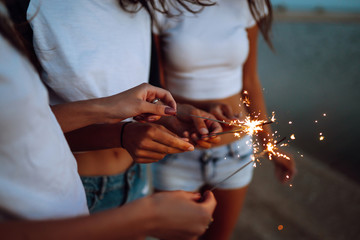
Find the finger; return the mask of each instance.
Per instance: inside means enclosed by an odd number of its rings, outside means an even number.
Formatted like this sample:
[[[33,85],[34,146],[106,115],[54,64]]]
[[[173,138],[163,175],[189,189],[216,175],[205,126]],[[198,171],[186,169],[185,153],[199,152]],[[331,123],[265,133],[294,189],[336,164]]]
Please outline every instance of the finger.
[[[156,159],[148,158],[134,158],[134,160],[136,163],[145,164],[157,162],[161,160],[162,159],[164,158],[157,159],[156,157]]]
[[[223,129],[222,128],[220,123],[209,120],[206,120],[206,124],[208,125],[208,129],[210,129],[210,134],[213,133],[211,134],[222,132]]]
[[[140,109],[141,109],[140,111],[144,113],[150,113],[150,114],[163,116],[164,115],[175,115],[176,113],[176,109],[172,107],[165,105],[159,104],[155,104],[148,102],[143,101],[141,104]]]
[[[202,197],[200,193],[196,192],[189,192],[181,191],[181,194],[183,194],[185,198],[189,199],[190,200],[196,201]]]
[[[143,158],[148,159],[156,159],[156,161],[160,160],[166,156],[167,152],[154,151],[154,149],[138,149],[133,153],[133,157],[137,159]]]
[[[209,136],[211,137],[207,139],[207,143],[208,142],[212,144],[215,144],[220,142],[221,141],[221,137],[219,136]]]
[[[210,191],[206,191],[205,193],[204,191],[203,197],[202,195],[203,201],[199,204],[201,204],[207,207],[208,210],[212,211],[214,210],[217,203],[216,204],[216,200],[213,193]]]
[[[148,89],[154,94],[155,98],[159,98],[164,104],[176,110],[176,103],[174,99],[170,93],[170,92],[164,89],[153,86],[150,87],[152,88]]]
[[[132,118],[135,120],[139,122],[153,122],[157,121],[162,117],[158,115],[154,115],[149,113],[144,113],[139,115],[138,115]]]
[[[155,122],[157,121],[162,117],[157,115],[152,115],[148,114],[150,115],[145,116],[144,121],[149,122]]]
[[[204,119],[199,118],[195,117],[191,117],[192,120],[194,124],[197,131],[202,135],[206,135],[210,132],[209,131]],[[195,110],[193,114],[197,116],[202,116],[201,112],[199,110]]]
[[[215,118],[219,120],[229,121],[231,120],[227,118],[223,113],[220,108],[215,108],[217,109],[213,109],[211,112],[215,117]]]
[[[138,157],[155,158],[162,159],[161,155],[171,154],[178,153],[186,151],[191,151],[194,149],[193,145],[189,144],[192,147],[190,147],[186,149],[181,149],[173,147],[168,146],[158,142],[154,141],[154,142],[147,146],[141,146],[143,147],[139,150],[138,151],[136,155]]]
[[[188,139],[181,138],[179,137],[175,134],[165,128],[157,129],[156,129],[155,133],[153,133],[151,137],[152,141],[142,143],[144,144],[141,148],[146,150],[150,150],[158,152],[170,154],[171,153],[175,153],[181,151],[190,151],[194,150],[194,146],[190,143],[189,144]]]
[[[224,115],[229,119],[227,120],[230,120],[234,118],[234,114],[232,109],[229,105],[225,104],[223,104],[222,106],[221,104],[222,111]]]
[[[196,141],[197,147],[203,148],[207,149],[212,147],[212,144],[206,141],[201,140],[197,140],[199,141]]]

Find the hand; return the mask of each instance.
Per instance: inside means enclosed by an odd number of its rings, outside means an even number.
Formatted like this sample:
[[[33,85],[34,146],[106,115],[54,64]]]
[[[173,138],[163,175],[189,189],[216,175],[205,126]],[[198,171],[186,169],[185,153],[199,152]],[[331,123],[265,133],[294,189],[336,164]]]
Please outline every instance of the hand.
[[[101,98],[100,105],[105,108],[108,115],[109,123],[114,123],[119,122],[127,118],[136,116],[145,113],[149,113],[153,115],[147,117],[154,120],[158,120],[160,116],[167,115],[176,115],[176,103],[170,93],[166,90],[143,83],[143,84],[118,94],[109,97]],[[150,102],[157,98],[158,98],[165,104],[163,105],[153,104]]]
[[[222,132],[222,126],[217,122],[209,120],[191,116],[192,115],[214,119],[216,118],[211,114],[187,104],[179,104],[176,120],[172,125],[173,126],[172,130],[173,130],[185,137],[190,137],[193,142],[195,142],[198,147],[205,148],[210,148],[214,143],[218,143],[220,140],[220,136],[214,136],[208,137],[212,134]]]
[[[292,156],[285,152],[277,150],[280,154],[285,155],[290,158],[290,159],[280,156],[276,156],[272,155],[272,160],[274,164],[275,168],[275,175],[281,183],[286,183],[292,180],[294,176],[296,173],[295,161],[294,161]]]
[[[163,126],[156,124],[150,123],[146,123],[134,122],[127,124],[123,131],[123,141],[122,145],[129,153],[132,157],[135,162],[142,163],[149,163],[158,161],[165,157],[165,155],[194,150],[194,146],[188,142],[188,139],[178,137],[178,136],[167,129]]]
[[[155,217],[159,221],[154,221],[152,229],[150,231],[149,235],[160,239],[177,240],[183,240],[196,239],[205,232],[209,224],[211,223],[212,215],[216,205],[216,201],[213,194],[209,191],[204,193],[204,201],[200,202],[197,202],[201,197],[199,193],[193,193],[181,191],[175,191],[171,192],[167,192],[157,193],[151,196],[153,208],[155,211]]]
[[[211,103],[209,106],[209,112],[215,116],[217,118],[215,119],[222,120],[228,122],[233,121],[231,120],[237,119],[234,114],[232,109],[228,104],[220,103]]]

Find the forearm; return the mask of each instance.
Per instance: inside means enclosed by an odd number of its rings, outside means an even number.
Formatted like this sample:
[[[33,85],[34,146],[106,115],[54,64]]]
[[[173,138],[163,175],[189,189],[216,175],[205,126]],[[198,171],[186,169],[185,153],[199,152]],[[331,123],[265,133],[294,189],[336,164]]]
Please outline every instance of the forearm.
[[[115,124],[100,124],[92,125],[69,132],[64,134],[69,144],[72,151],[87,151],[105,149],[121,147],[121,129],[123,122]]]
[[[64,133],[77,129],[88,126],[92,124],[105,123],[109,121],[108,114],[105,107],[101,103],[102,99],[92,99],[94,100],[79,101],[61,104],[55,105],[51,107],[53,112],[55,115]]]
[[[249,97],[250,103],[248,107],[248,111],[252,119],[267,120],[267,112],[263,95],[262,88],[260,80],[258,76],[257,67],[257,48],[258,30],[257,26],[247,29],[249,40],[249,49],[250,49],[248,58],[243,68],[243,90],[246,92],[244,97]],[[272,132],[269,124],[263,126],[263,131],[258,133],[259,140],[263,141],[265,137],[267,139],[271,137]]]
[[[117,209],[96,214],[89,216],[60,220],[32,221],[12,221],[1,223],[0,228],[1,236],[5,239],[32,239],[36,240],[49,239],[75,239],[73,240],[82,239],[134,239],[146,236],[151,222],[151,207],[145,207],[149,199],[142,199],[144,200],[134,202]]]
[[[262,91],[262,87],[259,79],[257,75],[255,75],[248,82],[251,82],[251,84],[245,85],[244,88],[247,92],[246,96],[249,98],[250,102],[249,107],[248,105],[247,109],[252,119],[257,119],[261,120],[268,121],[268,116],[265,102],[264,97]],[[259,139],[263,140],[264,138],[268,139],[270,138],[272,133],[271,126],[268,124],[263,126],[264,130],[258,133],[258,135]]]

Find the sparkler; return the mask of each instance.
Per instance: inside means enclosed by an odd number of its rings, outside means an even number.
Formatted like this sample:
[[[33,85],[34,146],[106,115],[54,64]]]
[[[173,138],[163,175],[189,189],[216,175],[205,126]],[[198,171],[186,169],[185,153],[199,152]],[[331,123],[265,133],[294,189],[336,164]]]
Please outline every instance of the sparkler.
[[[233,130],[216,133],[209,134],[209,136],[216,136],[224,134],[229,134],[229,133],[233,134],[239,138],[241,132],[252,136],[263,130],[263,125],[271,124],[275,122],[275,115],[273,111],[271,119],[269,121],[254,119],[256,120],[252,120],[249,115],[243,120],[235,120],[228,122],[223,120],[219,120],[211,118],[189,114],[179,113],[176,115],[184,115],[212,121],[231,126],[237,127],[238,128]],[[277,151],[277,147],[280,143],[286,139],[285,137],[279,141],[275,141],[273,143],[269,141],[265,146],[267,147],[261,152],[256,154],[256,148],[254,145],[254,154],[251,159],[251,160],[246,163],[235,171],[220,181],[213,185],[213,187],[209,190],[212,191],[219,187],[218,186],[232,177],[249,165],[249,164],[254,163],[254,167],[256,167],[256,159],[263,156],[268,153],[269,160],[271,160],[273,156],[283,157],[284,158],[290,160],[290,157]],[[290,138],[295,139],[294,133]],[[250,102],[246,102],[246,104],[250,105]],[[292,124],[291,120],[288,124]],[[153,101],[154,104],[158,101]],[[288,174],[286,177],[289,178]]]
[[[210,190],[211,191],[215,190],[220,184],[226,181],[230,178],[232,177],[243,169],[251,163],[255,161],[255,159],[252,159],[252,160],[248,162],[244,165],[238,169],[222,180],[218,182],[215,184],[214,185]]]
[[[259,153],[254,153],[254,154],[251,160],[246,163],[241,167],[222,180],[213,185],[213,187],[209,190],[212,191],[219,187],[219,185],[226,181],[232,177],[243,169],[251,163],[253,163],[255,164],[256,159],[266,154],[266,153],[270,153],[269,156],[270,161],[271,159],[270,154],[275,154],[273,155],[281,156],[287,159],[291,159],[289,157],[276,151],[277,147],[276,146],[278,145],[286,139],[286,137],[285,137],[280,140],[276,142],[273,144],[269,142],[266,146],[266,149]]]

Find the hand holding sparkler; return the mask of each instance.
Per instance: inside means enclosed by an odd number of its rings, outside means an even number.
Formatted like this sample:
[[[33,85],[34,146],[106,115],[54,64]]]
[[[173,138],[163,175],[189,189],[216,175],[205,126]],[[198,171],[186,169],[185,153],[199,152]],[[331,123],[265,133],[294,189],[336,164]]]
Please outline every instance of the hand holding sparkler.
[[[196,239],[206,231],[209,224],[213,221],[212,217],[216,204],[216,200],[213,194],[209,191],[204,194],[201,202],[199,201],[200,195],[199,193],[194,193],[182,191],[172,191],[168,192],[156,193],[145,199],[151,199],[150,203],[148,210],[153,211],[155,216],[156,221],[151,222],[150,226],[149,235],[161,239],[178,239],[176,240],[185,239],[189,240],[192,239]],[[140,201],[145,201],[141,199]]]
[[[284,151],[277,149],[276,150],[276,154],[272,156],[271,157],[274,164],[275,170],[275,175],[281,183],[286,183],[293,179],[293,178],[296,173],[295,161],[292,159],[294,158]]]
[[[272,139],[262,138],[264,150],[262,152],[258,153],[255,154],[255,156],[265,155],[269,158],[268,159],[273,161],[275,169],[275,175],[281,183],[286,183],[292,180],[296,172],[295,162],[292,156],[288,154],[288,153],[284,151],[279,149],[279,147],[286,146],[288,145],[286,143],[282,143],[285,139],[285,137],[279,141],[275,141]]]
[[[178,110],[177,117],[178,123],[176,125],[174,130],[181,131],[184,137],[188,137],[194,142],[201,148],[209,148],[215,143],[219,143],[220,139],[216,134],[221,132],[222,128],[218,121],[216,121],[214,116],[204,111],[187,104],[178,104]]]
[[[185,138],[181,138],[161,125],[150,123],[131,122],[123,129],[121,134],[125,137],[122,138],[122,145],[129,153],[132,157],[135,162],[142,163],[149,163],[158,161],[165,157],[165,155],[177,153],[194,150],[194,146],[187,141],[189,140]]]
[[[176,114],[176,117],[165,117],[161,119],[157,118],[155,119],[145,115],[135,117],[134,119],[140,122],[155,122],[165,126],[176,134],[185,138],[191,138],[192,142],[199,147],[204,148],[210,148],[212,144],[220,141],[220,138],[215,135],[209,138],[209,133],[214,134],[218,133],[222,131],[221,125],[216,122],[220,121],[214,121],[214,116],[189,104],[179,104],[178,111]],[[165,104],[159,99],[154,99],[151,103],[155,105],[163,106]],[[208,118],[212,116],[212,119]]]
[[[170,115],[175,115],[177,106],[175,101],[172,96],[168,91],[161,88],[155,87],[146,83],[140,85],[135,87],[116,95],[104,98],[103,97],[104,101],[111,109],[110,113],[115,116],[111,116],[118,121],[131,117],[135,116],[135,118],[142,119],[148,121],[154,121],[158,120],[161,116]],[[154,104],[156,100],[161,102],[164,104]],[[120,111],[122,115],[118,116]]]

